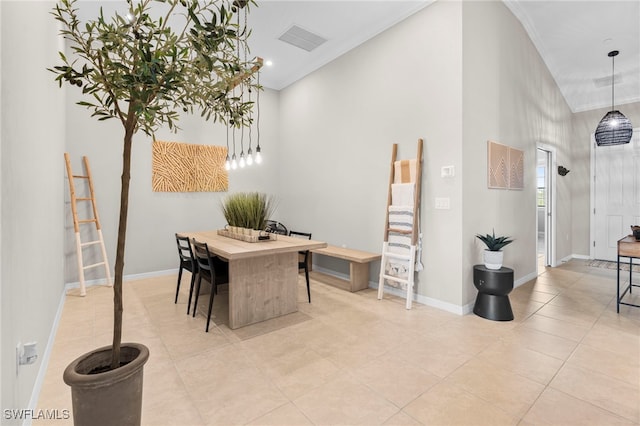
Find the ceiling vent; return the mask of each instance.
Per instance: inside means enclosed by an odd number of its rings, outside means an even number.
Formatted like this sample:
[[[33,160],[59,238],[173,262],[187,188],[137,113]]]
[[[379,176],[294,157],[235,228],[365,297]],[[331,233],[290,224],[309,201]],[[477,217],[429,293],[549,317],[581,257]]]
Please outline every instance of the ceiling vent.
[[[327,41],[328,40],[316,34],[310,32],[296,25],[294,25],[278,38],[278,39],[292,45],[310,52],[312,51]]]
[[[607,76],[605,77],[593,79],[594,84],[596,88],[609,87],[611,87],[612,81],[612,80],[611,76]],[[623,79],[622,80],[622,75],[618,73],[619,74],[615,74],[613,83],[618,84],[622,83]]]

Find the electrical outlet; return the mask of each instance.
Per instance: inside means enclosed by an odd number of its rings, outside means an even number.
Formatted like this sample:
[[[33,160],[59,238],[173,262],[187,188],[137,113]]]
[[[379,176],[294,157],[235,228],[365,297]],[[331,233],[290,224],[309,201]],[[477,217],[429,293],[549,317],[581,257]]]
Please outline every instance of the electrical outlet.
[[[19,373],[19,369],[20,365],[26,365],[35,363],[38,358],[37,349],[37,342],[30,342],[23,345],[20,341],[16,347],[16,377]]]

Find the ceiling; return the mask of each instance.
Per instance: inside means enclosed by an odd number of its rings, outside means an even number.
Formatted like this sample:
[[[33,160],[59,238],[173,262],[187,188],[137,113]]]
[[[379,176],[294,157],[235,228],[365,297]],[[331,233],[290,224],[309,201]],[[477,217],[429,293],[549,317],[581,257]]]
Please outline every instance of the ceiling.
[[[523,25],[556,81],[572,111],[576,112],[611,106],[611,83],[612,63],[607,53],[612,50],[620,50],[615,62],[615,105],[640,101],[640,0],[606,0],[602,1],[584,0],[504,0],[507,6]],[[257,0],[258,7],[252,7],[248,20],[252,33],[250,38],[251,54],[272,62],[272,66],[265,66],[261,74],[261,82],[265,87],[280,90],[390,27],[431,4],[433,0],[412,1],[400,0],[355,0],[351,1],[323,0]],[[311,52],[293,46],[278,39],[293,24],[328,40]],[[96,16],[97,2],[83,0],[80,7],[82,16]],[[100,2],[107,16],[109,11],[127,9],[122,0]]]
[[[273,62],[272,66],[264,68],[261,74],[261,84],[272,89],[280,90],[371,38],[432,3],[432,1],[376,0],[337,1],[321,0],[297,0],[291,1],[257,0],[257,6],[250,9],[249,22],[252,32],[249,42],[252,54]],[[278,39],[293,24],[328,40],[311,52],[288,44]]]
[[[640,101],[640,0],[612,1],[506,0],[505,4],[522,23],[556,81],[572,111],[576,112],[611,106],[611,86],[612,64],[607,52],[619,49],[620,53],[616,58],[615,105]],[[401,20],[429,5],[433,1],[308,1],[263,1],[258,1],[259,7],[251,9],[250,17],[253,33],[251,39],[252,54],[272,60],[274,64],[261,73],[262,83],[269,88],[281,89]],[[291,46],[278,39],[293,23],[330,40],[312,52]]]
[[[613,50],[619,50],[619,54],[615,59],[615,105],[640,101],[640,0],[613,1],[538,1],[506,0],[506,5],[522,23],[557,83],[572,111],[576,112],[611,106],[611,88],[612,60],[606,55]]]

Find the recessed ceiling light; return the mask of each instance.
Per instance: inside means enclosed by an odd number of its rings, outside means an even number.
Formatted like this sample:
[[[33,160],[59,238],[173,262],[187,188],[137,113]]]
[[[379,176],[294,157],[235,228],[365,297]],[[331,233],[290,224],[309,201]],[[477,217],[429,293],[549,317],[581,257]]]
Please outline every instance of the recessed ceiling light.
[[[273,62],[270,60],[266,60],[265,65],[270,67],[271,66],[273,65]]]

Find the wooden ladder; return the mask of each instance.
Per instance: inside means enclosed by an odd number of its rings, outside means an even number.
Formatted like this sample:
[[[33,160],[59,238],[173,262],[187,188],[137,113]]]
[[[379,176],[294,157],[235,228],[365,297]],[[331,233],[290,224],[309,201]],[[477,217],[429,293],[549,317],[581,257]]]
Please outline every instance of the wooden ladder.
[[[384,236],[378,290],[378,299],[383,299],[384,285],[386,280],[406,285],[406,309],[411,309],[412,304],[417,247],[419,235],[419,216],[422,173],[423,139],[418,139],[417,155],[415,163],[415,176],[410,181],[398,180],[396,174],[400,172],[396,168],[397,144],[393,144],[391,163]],[[414,183],[413,193],[412,220],[401,228],[396,228],[394,224],[390,224],[389,215],[392,204],[392,185],[397,182],[406,183]],[[390,233],[402,236],[411,236],[411,241],[408,252],[400,253],[390,249],[389,238]],[[386,269],[388,260],[393,260],[401,264],[406,264],[407,279],[386,273]]]
[[[86,291],[84,275],[85,270],[101,266],[104,266],[107,283],[110,287],[112,283],[108,261],[97,208],[95,195],[88,158],[83,155],[83,162],[86,175],[73,175],[70,160],[68,153],[64,153],[65,160],[70,192],[71,205],[76,243],[78,272],[79,272],[80,293],[81,297],[86,295]],[[98,245],[99,245],[103,261],[85,266],[83,262],[83,248]],[[82,243],[80,235],[80,225],[95,224],[98,240]],[[89,200],[92,205],[93,217],[85,219],[78,219],[77,202],[88,202]],[[75,187],[75,179],[87,180],[90,196],[88,197],[77,197]]]

